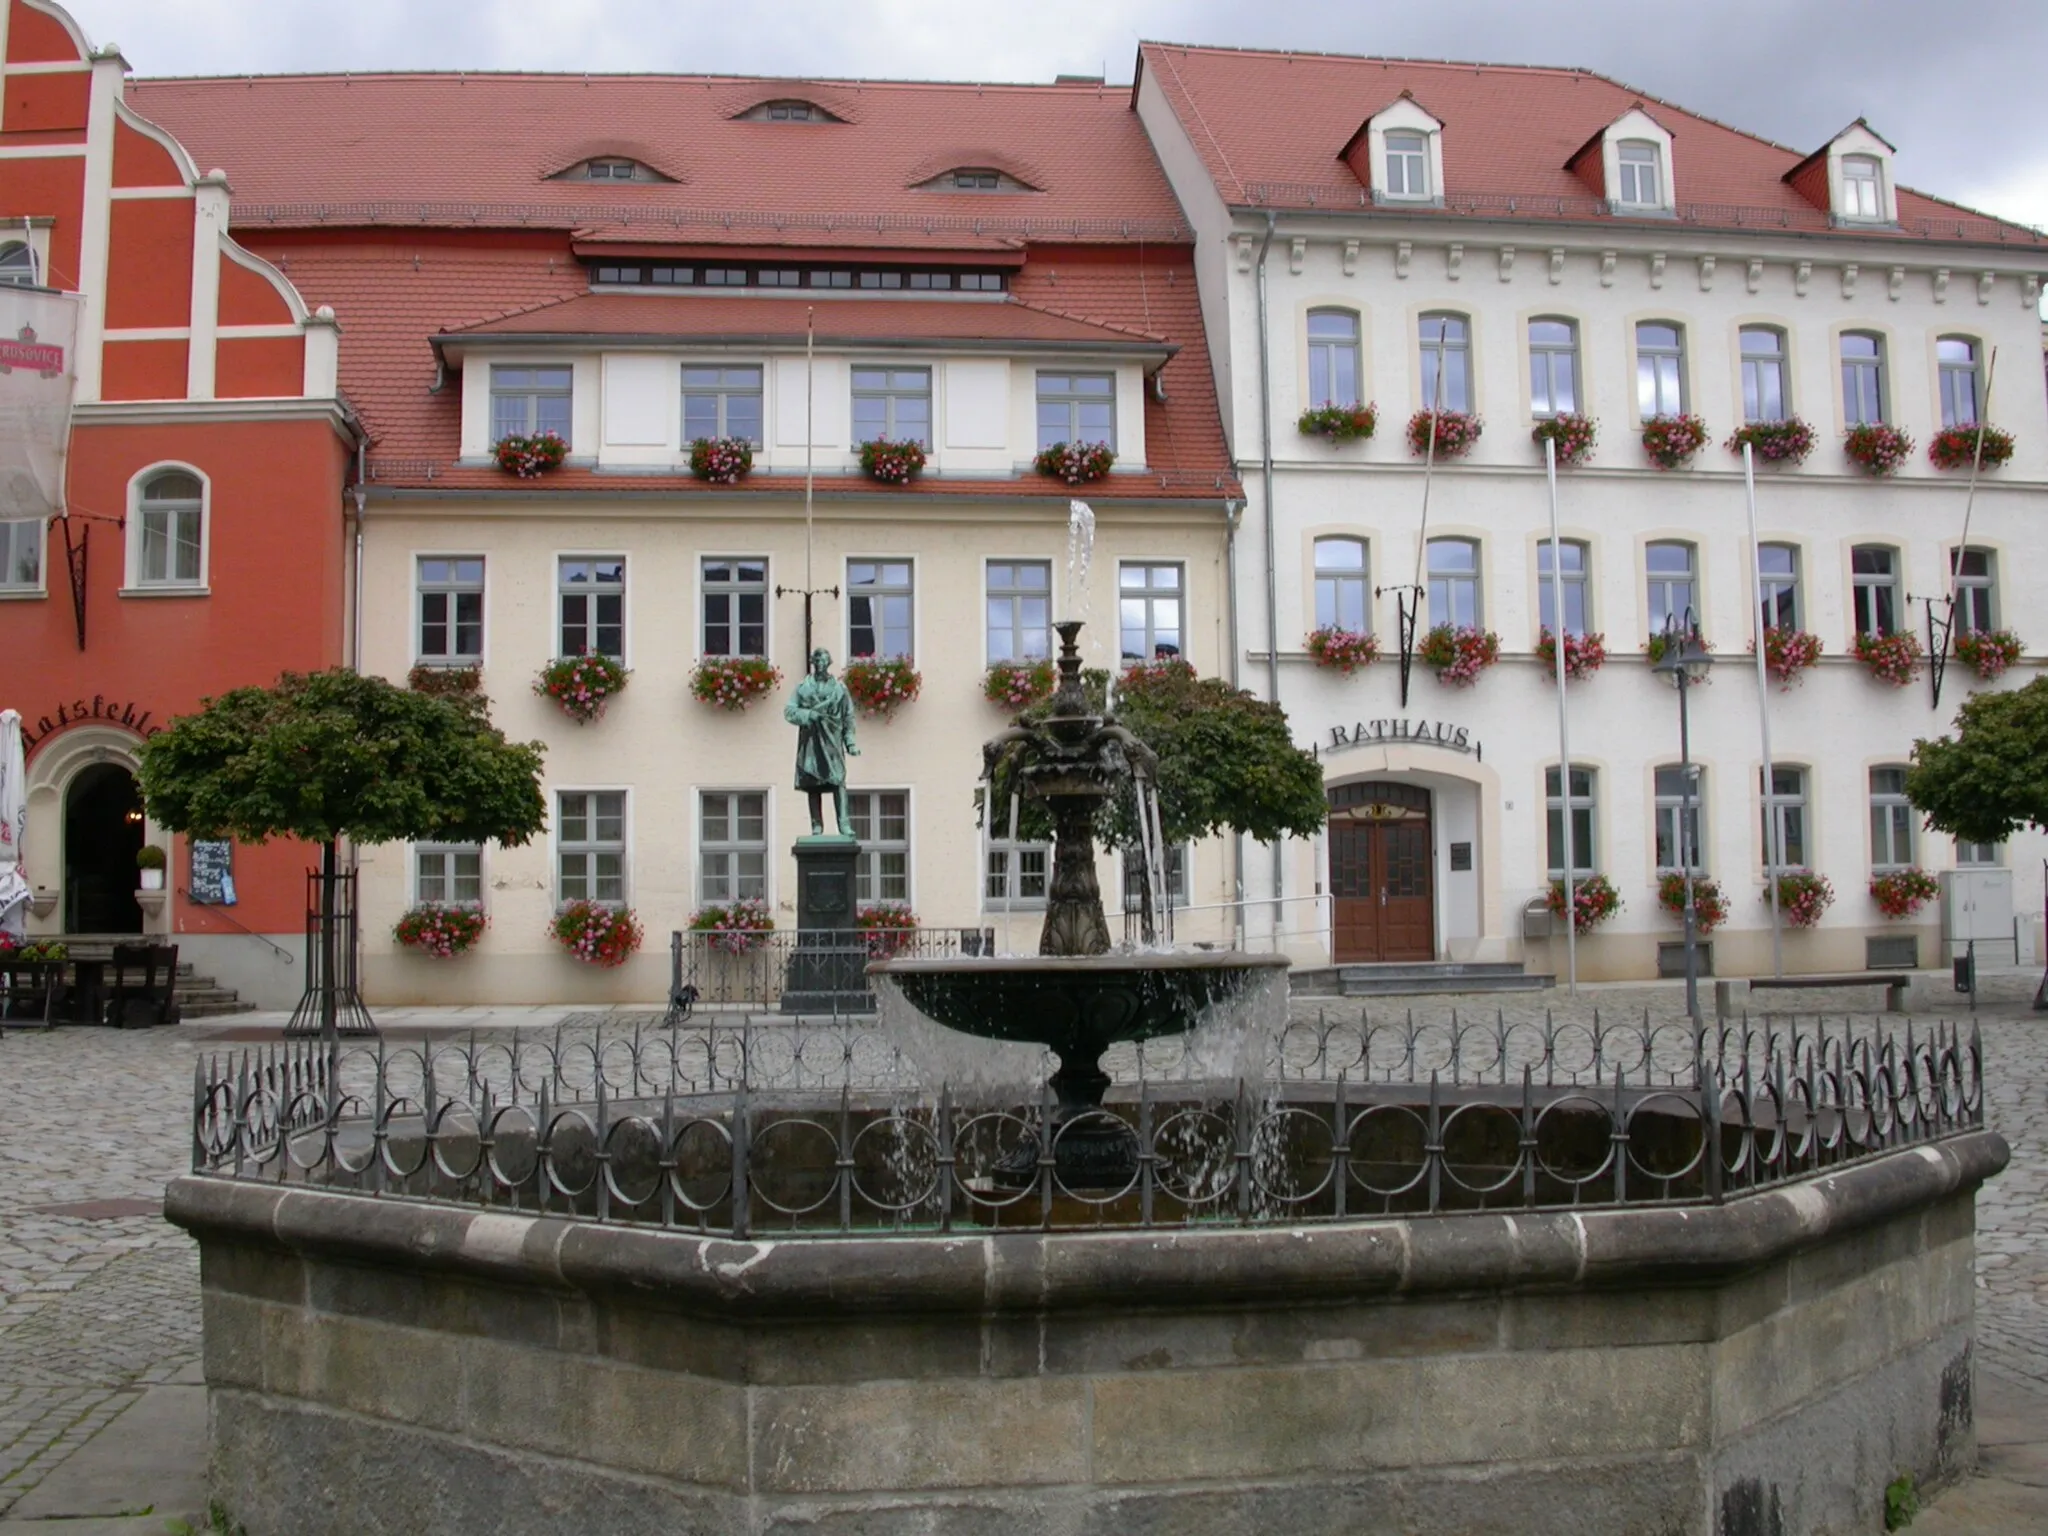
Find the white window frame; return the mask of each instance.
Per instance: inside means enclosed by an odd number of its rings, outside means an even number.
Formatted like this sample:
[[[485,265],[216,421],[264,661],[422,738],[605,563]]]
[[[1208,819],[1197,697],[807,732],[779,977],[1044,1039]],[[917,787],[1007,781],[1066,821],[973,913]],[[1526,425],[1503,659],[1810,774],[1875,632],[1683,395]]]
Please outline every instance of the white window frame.
[[[1314,627],[1335,626],[1354,633],[1370,634],[1372,630],[1371,554],[1369,540],[1359,535],[1320,535],[1313,540],[1312,553]],[[1342,547],[1357,550],[1357,564],[1324,564],[1324,552]],[[1346,609],[1355,606],[1358,623],[1345,623]]]
[[[1679,322],[1657,319],[1636,322],[1635,329],[1637,368],[1637,402],[1639,419],[1646,421],[1656,416],[1673,416],[1685,414],[1687,401],[1686,330]],[[1668,345],[1660,341],[1644,342],[1644,331],[1653,327],[1671,332],[1676,340]],[[1667,401],[1667,384],[1675,399]],[[1671,377],[1667,380],[1667,363]]]
[[[133,476],[129,482],[124,595],[204,594],[209,586],[212,490],[210,477],[195,466],[181,461],[164,461],[150,465]],[[146,490],[160,477],[179,473],[196,479],[201,489],[197,507],[198,529],[197,576],[187,579],[172,577],[150,579],[144,568],[145,529],[144,516]],[[171,505],[182,510],[190,504],[182,499]]]
[[[1901,764],[1874,765],[1868,770],[1867,783],[1870,818],[1870,867],[1874,874],[1913,868],[1917,862],[1916,814],[1904,789],[1906,766]],[[1879,788],[1879,774],[1896,775],[1897,788]]]
[[[1326,305],[1310,308],[1305,319],[1308,392],[1308,407],[1320,409],[1327,406],[1352,407],[1362,405],[1365,398],[1361,317],[1355,309]],[[1347,323],[1348,334],[1316,335],[1318,319],[1337,319]],[[1348,394],[1337,384],[1338,366],[1347,354],[1352,386]],[[1319,367],[1322,375],[1321,388],[1318,383]]]
[[[1692,541],[1660,538],[1646,541],[1643,547],[1645,582],[1645,624],[1650,638],[1662,634],[1671,620],[1683,625],[1687,611],[1692,612],[1696,623],[1704,623],[1704,610],[1700,600],[1700,547]],[[1651,565],[1652,551],[1678,548],[1686,553],[1686,566],[1682,573],[1655,570]],[[1685,596],[1683,603],[1673,601],[1682,585]]]
[[[1544,768],[1545,825],[1545,864],[1549,880],[1564,879],[1562,859],[1564,836],[1562,818],[1568,807],[1573,823],[1572,855],[1574,880],[1588,878],[1600,872],[1598,853],[1599,825],[1599,769],[1590,763],[1578,762],[1571,765],[1571,778],[1566,780],[1555,763]],[[1568,798],[1559,791],[1569,783],[1570,792]],[[1577,783],[1582,775],[1586,786],[1582,792]],[[1557,818],[1553,851],[1552,821]]]
[[[1791,368],[1789,334],[1785,328],[1773,325],[1754,325],[1739,327],[1737,352],[1744,423],[1775,422],[1789,419],[1796,413],[1791,384]],[[1766,368],[1775,376],[1779,398],[1779,415],[1764,415],[1764,379]],[[1775,351],[1750,354],[1743,346],[1744,339],[1751,336],[1767,336],[1775,339]],[[1751,410],[1752,399],[1756,408]]]
[[[1878,156],[1860,153],[1840,156],[1840,184],[1843,205],[1835,211],[1838,218],[1865,223],[1886,222],[1885,170],[1883,162]],[[1868,188],[1870,207],[1851,206],[1860,201],[1854,194],[1859,188]]]
[[[1046,907],[1052,872],[1053,844],[1020,840],[1012,844],[1007,838],[991,836],[985,839],[981,907],[983,911],[1037,911]],[[1024,856],[1035,856],[1037,863],[1037,895],[1020,894],[1019,886],[1024,882],[1023,861]],[[999,882],[1003,890],[992,892],[990,886]]]
[[[1681,826],[1687,808],[1683,777],[1685,765],[1668,763],[1656,765],[1652,771],[1654,816],[1652,848],[1656,876],[1683,873],[1684,842],[1690,841],[1692,873],[1696,882],[1707,875],[1705,771],[1699,763],[1691,764],[1690,835],[1687,840]],[[1667,861],[1661,853],[1668,846],[1677,850],[1681,858]],[[1666,775],[1678,775],[1677,788],[1665,788]]]
[[[1419,370],[1419,410],[1439,409],[1434,378],[1447,356],[1456,355],[1462,358],[1462,367],[1451,372],[1463,375],[1457,395],[1453,396],[1447,380],[1440,409],[1468,413],[1474,410],[1473,341],[1473,322],[1470,315],[1454,311],[1430,311],[1419,316],[1417,322]],[[1439,325],[1447,321],[1458,321],[1462,333],[1453,340],[1445,329],[1432,332],[1432,323]]]
[[[482,665],[489,643],[489,561],[482,553],[415,552],[413,559],[413,630],[411,638],[414,662],[424,665],[463,668]],[[429,653],[424,649],[425,607],[429,592],[454,596],[473,591],[478,595],[478,649],[474,654],[454,648],[445,653]],[[452,579],[428,583],[424,567],[428,561],[449,562],[476,561],[482,572],[474,585]],[[450,632],[450,646],[456,645],[460,622],[452,610],[445,622]]]
[[[1585,539],[1563,538],[1560,542],[1568,557],[1556,580],[1564,598],[1567,619],[1572,605],[1572,595],[1576,590],[1582,621],[1576,626],[1567,625],[1562,632],[1580,637],[1593,631],[1594,620],[1592,583],[1590,577],[1592,558],[1590,543]],[[1547,538],[1537,541],[1538,616],[1540,627],[1558,633],[1559,629],[1550,610],[1553,603],[1553,586],[1551,541]],[[1572,570],[1569,556],[1575,550],[1578,556],[1578,568]]]
[[[43,261],[35,243],[28,239],[7,239],[0,242],[0,286],[17,286],[26,287],[47,286],[43,281]]]
[[[622,664],[626,662],[630,628],[627,604],[629,560],[622,554],[561,554],[556,558],[556,657],[564,657],[576,654],[569,649],[567,607],[572,598],[582,598],[589,613],[603,597],[616,596],[619,605],[618,646],[615,650],[599,650],[597,654],[608,655]],[[571,587],[566,580],[566,568],[573,564],[596,566],[615,561],[619,565],[620,577],[617,583],[593,580],[590,585]],[[604,626],[594,618],[587,618],[583,627],[595,637]]]
[[[718,439],[739,435],[732,430],[731,405],[736,398],[753,400],[756,430],[743,437],[757,451],[765,446],[765,368],[759,364],[704,362],[684,362],[680,369],[682,422],[681,439],[685,451],[699,437]],[[693,432],[689,424],[689,403],[693,398],[714,400],[714,430],[707,433]],[[715,383],[691,383],[692,373],[716,373]],[[744,377],[733,376],[752,374],[751,388]]]
[[[0,519],[0,597],[39,597],[47,595],[47,518]],[[12,575],[16,560],[25,550],[33,562],[34,574],[32,581],[14,581]]]
[[[1901,632],[1907,622],[1903,586],[1903,555],[1900,547],[1881,544],[1858,544],[1850,550],[1851,596],[1850,615],[1853,635],[1889,635]],[[1864,551],[1880,552],[1889,558],[1890,570],[1886,572],[1860,572],[1855,569],[1856,557]],[[1879,622],[1878,593],[1890,593],[1890,621],[1887,626]]]
[[[772,563],[768,556],[704,554],[700,556],[697,567],[699,583],[698,638],[700,654],[705,657],[768,657],[773,643],[769,598],[772,591]],[[756,653],[740,649],[712,650],[709,646],[711,622],[708,611],[712,596],[725,596],[734,601],[749,595],[758,595],[761,600],[762,649]],[[710,573],[712,565],[723,565],[737,572],[740,567],[757,562],[763,572],[760,583],[742,579],[714,580]],[[724,623],[730,643],[742,640],[745,621],[734,616]]]
[[[484,848],[481,843],[453,843],[427,842],[413,845],[413,876],[411,890],[412,904],[417,905],[433,902],[440,905],[484,910],[487,885]],[[459,877],[453,866],[453,861],[462,858],[475,858],[477,893],[472,900],[454,895]],[[429,861],[442,861],[441,878],[449,894],[429,897],[424,889]]]
[[[1970,336],[1949,334],[1936,337],[1938,399],[1942,428],[1977,425],[1981,415],[1982,361],[1983,348],[1980,339]],[[1942,346],[1952,343],[1966,347],[1970,353],[1967,365],[1941,357]],[[1956,407],[1967,403],[1967,415],[1960,414]]]
[[[487,382],[487,445],[494,445],[509,435],[533,435],[547,429],[541,421],[541,399],[562,399],[565,403],[565,423],[559,434],[566,443],[573,442],[575,403],[575,368],[567,362],[548,361],[523,363],[495,363],[491,365]],[[568,383],[561,385],[536,383],[530,386],[500,385],[499,375],[527,371],[537,377],[544,372],[559,372],[568,376]],[[509,424],[500,429],[499,401],[523,398],[525,426],[515,429]]]
[[[1889,419],[1890,401],[1885,339],[1879,332],[1851,328],[1840,333],[1837,343],[1843,417],[1846,426],[1884,423]],[[1852,341],[1871,345],[1872,353],[1851,355],[1848,349]],[[1875,401],[1865,402],[1866,389]],[[1874,404],[1874,411],[1866,407]]]
[[[1052,566],[1050,559],[990,557],[984,560],[983,611],[984,662],[989,665],[999,661],[1025,662],[1051,658],[1054,654]],[[998,586],[994,577],[998,569],[1013,573],[1027,568],[1044,571],[1046,580],[1042,589],[1013,585]],[[1046,621],[1036,631],[1022,619],[1021,605],[1042,594],[1045,603]],[[998,654],[995,608],[999,602],[1007,605],[1008,619],[1001,628],[1007,632],[1006,654]],[[1039,649],[1031,649],[1034,640]]]
[[[1118,448],[1117,383],[1114,371],[1095,369],[1041,370],[1035,374],[1034,412],[1036,448],[1045,449],[1055,443],[1105,443],[1113,454]],[[1084,406],[1106,406],[1109,415],[1106,435],[1093,435],[1081,426],[1080,419]],[[1050,435],[1044,418],[1048,405],[1065,411],[1066,422],[1057,435]],[[1076,386],[1084,380],[1107,386],[1099,391],[1083,391]],[[1048,387],[1063,382],[1064,388]]]
[[[759,854],[761,865],[759,899],[772,904],[774,867],[770,852],[773,841],[773,795],[766,788],[741,786],[725,787],[706,786],[698,789],[694,811],[694,829],[697,845],[697,905],[728,905],[748,897],[740,885],[752,878],[733,866],[714,877],[713,860]],[[713,840],[708,836],[706,813],[708,799],[713,796],[735,797],[752,796],[760,797],[762,837],[758,842],[734,836]],[[739,820],[739,807],[729,804],[725,812],[729,828]],[[727,888],[725,894],[713,894],[713,879],[721,880]]]
[[[1186,563],[1178,560],[1127,559],[1119,562],[1117,591],[1119,656],[1124,664],[1170,659],[1188,660],[1188,603]],[[1141,656],[1123,649],[1125,602],[1141,602],[1144,606],[1143,628],[1146,648]],[[1157,610],[1161,599],[1177,602],[1177,621],[1170,626],[1160,624]],[[1170,627],[1179,639],[1171,656],[1163,657],[1159,654],[1160,634]],[[1166,570],[1174,572],[1174,583],[1170,588],[1153,584],[1153,573]],[[1146,573],[1140,585],[1128,585],[1129,574],[1141,571]]]
[[[860,845],[856,866],[855,906],[884,906],[915,910],[915,808],[913,792],[907,787],[849,789],[848,794],[849,823]],[[903,835],[899,838],[883,838],[877,829],[883,825],[881,802],[882,796],[901,796]],[[890,856],[901,857],[902,894],[894,896],[882,895],[883,860]]]
[[[575,786],[556,789],[554,800],[553,837],[553,891],[556,911],[579,899],[615,909],[631,906],[632,794],[626,787]],[[618,796],[620,835],[616,841],[593,835],[602,813],[597,800],[602,796]],[[568,816],[564,801],[570,796],[590,797],[584,815],[589,835],[572,843],[566,836]],[[598,895],[600,876],[595,860],[609,853],[617,855],[619,894],[616,900]],[[573,856],[588,859],[582,878],[586,883],[586,894],[580,897],[567,894],[566,861]]]
[[[1998,564],[1996,551],[1985,545],[1950,549],[1949,556],[1956,599],[1954,626],[1957,633],[1989,631],[1998,628]],[[1964,563],[1971,557],[1981,557],[1981,569],[1974,571],[1963,569]]]
[[[1529,353],[1530,404],[1533,418],[1544,419],[1580,412],[1584,393],[1580,358],[1580,331],[1578,323],[1564,316],[1544,315],[1530,318],[1525,332]],[[1566,334],[1566,340],[1538,339],[1537,326],[1562,326]],[[1570,398],[1560,403],[1558,390],[1560,365]]]
[[[1615,203],[1617,207],[1633,210],[1667,208],[1670,204],[1663,146],[1651,140],[1636,137],[1617,140],[1615,147]],[[1646,196],[1642,182],[1645,169],[1651,181]]]
[[[1191,906],[1190,881],[1194,844],[1183,841],[1166,849],[1168,867],[1164,895],[1169,909],[1180,910]],[[1135,849],[1123,849],[1119,856],[1119,888],[1121,892],[1121,914],[1135,914],[1142,910],[1141,862]]]
[[[1778,867],[1778,873],[1809,869],[1813,842],[1811,820],[1811,772],[1804,764],[1775,763],[1772,768],[1772,788],[1761,795],[1762,811],[1761,828],[1763,833],[1762,862],[1766,870],[1770,869],[1773,851],[1770,839],[1773,824],[1779,829],[1782,862]],[[1780,789],[1777,784],[1789,778],[1792,788]],[[1791,835],[1796,826],[1798,836]]]
[[[914,660],[917,648],[917,561],[911,557],[891,556],[849,556],[846,562],[846,655],[848,659],[886,659],[897,657]],[[899,650],[889,649],[885,641],[889,625],[883,622],[871,622],[865,627],[873,632],[875,639],[872,650],[857,650],[854,639],[856,603],[901,597],[909,605],[906,620],[907,646]],[[857,567],[873,567],[879,579],[859,587],[855,585],[854,574]],[[901,566],[907,571],[907,578],[900,582],[888,579],[888,567]]]
[[[884,439],[893,441],[916,440],[928,453],[933,450],[936,431],[935,397],[933,371],[929,366],[898,366],[893,363],[854,363],[849,369],[850,391],[850,420],[855,451],[868,441]],[[898,417],[898,401],[919,398],[924,402],[925,420],[913,439],[907,439]],[[884,401],[884,422],[880,431],[864,438],[859,420],[859,403],[865,399]],[[883,386],[863,386],[859,381],[862,374],[881,373],[886,381]],[[898,377],[922,377],[923,390],[897,384]]]
[[[1424,202],[1434,200],[1436,193],[1430,171],[1430,133],[1416,128],[1390,128],[1384,131],[1384,157],[1386,173],[1381,194],[1389,200]]]
[[[1478,538],[1455,535],[1445,535],[1428,539],[1425,549],[1425,574],[1428,628],[1448,624],[1453,626],[1483,628],[1485,624],[1484,552]],[[1435,565],[1433,553],[1437,548],[1467,548],[1471,554],[1470,569],[1447,567],[1440,571]],[[1458,595],[1468,587],[1471,601],[1469,618],[1458,613]],[[1440,584],[1444,590],[1440,599],[1438,590]]]
[[[1759,573],[1759,619],[1762,627],[1789,630],[1803,630],[1805,615],[1800,551],[1799,546],[1781,541],[1763,542],[1759,547],[1760,565],[1764,552],[1783,551],[1789,556],[1790,573],[1763,569]],[[1789,595],[1791,612],[1789,624],[1775,623],[1780,595]]]

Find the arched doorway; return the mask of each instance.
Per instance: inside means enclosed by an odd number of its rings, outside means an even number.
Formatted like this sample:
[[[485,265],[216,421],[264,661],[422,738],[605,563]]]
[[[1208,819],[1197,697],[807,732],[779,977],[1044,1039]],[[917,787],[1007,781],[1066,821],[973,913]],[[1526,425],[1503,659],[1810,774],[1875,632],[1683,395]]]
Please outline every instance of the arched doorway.
[[[1329,887],[1333,900],[1333,957],[1337,963],[1374,963],[1435,960],[1433,854],[1430,791],[1412,783],[1372,781],[1336,786],[1329,793]]]
[[[64,928],[69,933],[140,933],[143,927],[142,912],[135,895],[137,884],[136,854],[145,841],[144,808],[133,776],[124,765],[97,762],[80,770],[69,783],[64,800]]]

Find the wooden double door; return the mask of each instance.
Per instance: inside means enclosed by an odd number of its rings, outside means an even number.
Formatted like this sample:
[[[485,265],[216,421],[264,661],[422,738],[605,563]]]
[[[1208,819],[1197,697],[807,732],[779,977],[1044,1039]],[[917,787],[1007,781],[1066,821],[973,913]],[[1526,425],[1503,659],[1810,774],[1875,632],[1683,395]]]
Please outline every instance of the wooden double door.
[[[1399,782],[1339,786],[1331,791],[1328,829],[1329,885],[1333,898],[1333,954],[1337,963],[1376,963],[1432,960],[1436,957],[1433,926],[1433,854],[1429,791]]]

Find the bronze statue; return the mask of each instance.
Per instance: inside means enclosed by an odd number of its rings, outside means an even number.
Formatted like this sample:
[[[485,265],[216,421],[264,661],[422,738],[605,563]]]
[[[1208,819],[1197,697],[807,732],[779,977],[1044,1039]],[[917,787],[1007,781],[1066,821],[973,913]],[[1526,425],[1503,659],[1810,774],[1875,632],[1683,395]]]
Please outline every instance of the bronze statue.
[[[833,796],[836,830],[840,837],[851,837],[846,795],[846,757],[860,754],[855,741],[853,701],[843,682],[831,675],[831,655],[821,647],[810,654],[810,674],[799,684],[785,710],[785,719],[799,728],[794,787],[808,794],[812,836],[823,836],[821,797],[828,792]]]

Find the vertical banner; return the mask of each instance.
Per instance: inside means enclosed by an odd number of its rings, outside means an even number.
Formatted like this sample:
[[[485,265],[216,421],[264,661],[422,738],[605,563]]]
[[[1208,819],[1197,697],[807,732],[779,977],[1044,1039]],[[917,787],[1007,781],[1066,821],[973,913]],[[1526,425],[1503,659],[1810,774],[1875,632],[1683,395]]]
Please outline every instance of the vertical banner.
[[[0,519],[47,518],[64,510],[65,469],[76,373],[77,296],[43,289],[0,286]]]

